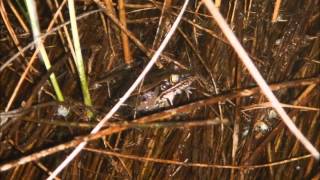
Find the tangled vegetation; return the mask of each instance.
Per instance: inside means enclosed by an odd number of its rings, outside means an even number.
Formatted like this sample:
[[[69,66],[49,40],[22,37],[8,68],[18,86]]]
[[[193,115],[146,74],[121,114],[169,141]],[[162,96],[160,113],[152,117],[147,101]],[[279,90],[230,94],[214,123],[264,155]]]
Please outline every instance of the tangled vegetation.
[[[22,1],[16,0],[0,1],[0,179],[46,179],[83,140],[88,142],[77,157],[57,175],[57,179],[251,179],[319,179],[320,175],[316,160],[287,128],[259,87],[238,56],[205,5],[199,0],[190,1],[175,32],[155,64],[127,99],[97,133],[89,135],[92,130],[120,100],[139,76],[167,36],[183,6],[184,1],[162,0],[75,0],[72,8],[72,0]],[[303,134],[316,149],[320,150],[320,55],[320,17],[318,0],[292,0],[257,1],[215,0],[217,7],[290,117]]]

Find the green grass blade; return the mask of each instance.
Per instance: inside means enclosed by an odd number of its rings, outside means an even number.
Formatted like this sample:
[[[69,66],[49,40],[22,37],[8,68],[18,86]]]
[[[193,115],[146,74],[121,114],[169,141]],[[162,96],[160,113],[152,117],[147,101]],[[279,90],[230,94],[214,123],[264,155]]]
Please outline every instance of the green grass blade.
[[[88,106],[92,106],[92,103],[88,86],[86,75],[85,73],[83,59],[81,51],[80,42],[79,38],[77,25],[76,20],[76,16],[74,4],[74,0],[68,0],[68,6],[70,18],[71,25],[71,29],[73,40],[74,48],[76,57],[75,61],[79,75],[81,86],[82,91],[84,100],[84,104]],[[93,116],[92,115],[92,113],[88,113],[89,117]]]
[[[50,62],[44,46],[40,38],[39,38],[41,34],[40,35],[40,30],[38,17],[36,9],[36,5],[34,1],[35,0],[25,0],[30,19],[31,26],[34,39],[36,41],[36,45],[40,52],[39,54],[40,58],[43,62],[47,70],[48,70],[51,68],[51,64]],[[58,101],[63,102],[64,100],[64,98],[55,75],[53,72],[50,76],[50,79],[53,87],[56,94],[57,98]]]

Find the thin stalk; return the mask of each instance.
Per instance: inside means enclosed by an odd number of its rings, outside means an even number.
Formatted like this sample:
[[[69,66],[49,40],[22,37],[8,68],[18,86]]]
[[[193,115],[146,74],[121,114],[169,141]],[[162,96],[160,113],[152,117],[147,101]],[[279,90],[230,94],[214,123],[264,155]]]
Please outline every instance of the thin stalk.
[[[278,22],[277,21],[279,14],[281,2],[281,0],[276,0],[273,13],[272,19],[272,23]]]
[[[92,106],[92,103],[89,90],[85,72],[84,67],[83,59],[81,51],[80,43],[77,26],[76,20],[76,16],[74,4],[74,0],[68,0],[68,6],[70,18],[71,25],[71,29],[73,40],[74,48],[76,57],[75,62],[79,75],[81,86],[82,91],[84,100],[84,104],[88,106]],[[93,115],[92,114],[90,111],[88,114],[89,117]]]
[[[127,35],[124,31],[121,31],[121,35],[123,50],[125,63],[127,64],[131,64],[133,61],[129,44],[129,39]],[[119,15],[119,19],[123,26],[127,28],[126,16],[125,5],[125,0],[119,0],[118,3]]]
[[[40,52],[39,56],[48,71],[51,67],[51,64],[41,39],[40,38],[41,33],[40,32],[39,22],[37,13],[36,9],[36,5],[34,1],[35,0],[28,0],[24,1],[26,2],[27,9],[29,13],[31,26],[34,39],[35,43],[36,41],[36,46],[38,47]],[[59,102],[63,102],[64,100],[64,98],[60,88],[58,82],[54,73],[53,72],[50,76],[50,79],[58,100]]]

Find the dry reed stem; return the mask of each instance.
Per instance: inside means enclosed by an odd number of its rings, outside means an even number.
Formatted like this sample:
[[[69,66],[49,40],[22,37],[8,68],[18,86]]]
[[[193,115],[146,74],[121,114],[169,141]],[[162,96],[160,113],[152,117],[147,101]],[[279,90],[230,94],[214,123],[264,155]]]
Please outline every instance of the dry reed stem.
[[[281,4],[281,0],[275,0],[275,4],[273,13],[272,18],[272,23],[273,23],[277,22],[279,14]]]
[[[149,162],[159,163],[164,164],[177,165],[187,167],[209,168],[226,169],[243,170],[248,169],[250,169],[249,170],[261,168],[267,168],[275,166],[279,166],[282,165],[301,160],[308,159],[312,157],[312,155],[310,154],[305,155],[284,160],[279,161],[270,163],[255,165],[246,165],[242,166],[226,165],[211,164],[201,163],[191,163],[172,160],[144,157],[133,155],[118,153],[110,151],[102,150],[91,148],[84,148],[84,150],[97,153],[104,154],[110,156],[114,156],[138,161]]]
[[[151,122],[146,124],[140,123],[105,123],[104,127],[121,127],[123,126],[129,128],[178,128],[182,127],[184,128],[202,126],[220,125],[221,124],[227,125],[230,124],[229,120],[225,119],[221,121],[217,119],[199,120],[192,119],[192,121],[178,122]],[[23,117],[19,120],[28,122],[45,124],[59,126],[71,127],[76,128],[93,128],[99,123],[93,122],[67,122],[56,119],[57,120],[47,119],[40,119],[36,120],[33,118],[27,118]]]
[[[232,150],[231,154],[232,160],[232,165],[237,165],[237,161],[236,163],[237,157],[237,151],[239,147],[240,127],[241,120],[240,113],[240,109],[238,108],[236,108],[234,116],[234,125],[232,137]],[[237,62],[236,64],[235,75],[235,85],[237,89],[240,89],[241,87],[241,78],[242,74],[241,71],[242,67],[241,63]],[[239,97],[235,99],[235,103],[236,107],[239,107],[241,104],[241,100]],[[232,169],[231,174],[231,179],[234,179],[235,175],[235,173]]]
[[[31,68],[31,67],[33,63],[36,59],[36,57],[38,53],[40,50],[40,48],[37,48],[35,52],[31,58],[26,68],[20,78],[17,84],[14,89],[13,93],[12,93],[8,102],[5,109],[6,112],[9,111],[14,100],[17,95],[20,88],[24,80],[25,80],[30,68]],[[1,123],[2,125],[2,122]]]
[[[112,0],[104,0],[104,2],[106,9],[107,12],[113,15],[115,15],[114,9],[113,6]]]
[[[170,26],[170,17],[167,16],[169,8],[172,6],[172,0],[164,0],[163,5],[161,9],[161,13],[160,15],[158,24],[157,29],[152,45],[152,49],[156,49],[160,44],[162,40],[165,35],[166,32],[170,29],[169,24]],[[158,62],[157,60],[156,65],[158,68],[163,68],[163,64],[159,61]]]
[[[116,56],[115,50],[113,46],[113,38],[111,37],[112,31],[111,24],[108,18],[105,20],[104,20],[105,18],[103,14],[113,14],[111,15],[115,16],[114,8],[113,7],[112,0],[104,0],[104,3],[106,8],[102,10],[106,11],[104,13],[100,12],[102,20],[105,31],[108,35],[108,41],[110,45],[110,48],[112,52],[112,56]],[[112,67],[114,63],[114,59],[116,58],[110,58],[110,60],[108,64],[107,69],[108,71],[111,70]],[[105,23],[107,20],[107,24]],[[123,31],[124,30],[120,31],[123,32]]]
[[[30,31],[28,27],[27,26],[18,12],[15,7],[12,3],[11,1],[13,0],[9,0],[7,1],[9,6],[17,19],[21,26],[23,28],[26,33],[30,33]]]
[[[127,34],[125,32],[121,31],[121,35],[123,48],[124,60],[126,64],[131,64],[133,61],[129,44],[129,40]],[[127,29],[126,15],[125,6],[126,3],[125,0],[118,0],[119,7],[118,5],[119,13],[119,19],[121,24]]]
[[[264,102],[266,103],[262,103],[246,106],[241,107],[241,108],[243,112],[248,111],[259,109],[269,108],[272,107],[271,103],[269,102]],[[287,108],[296,109],[300,109],[302,111],[320,111],[320,108],[312,107],[305,106],[293,105],[282,103],[281,102],[281,106]]]

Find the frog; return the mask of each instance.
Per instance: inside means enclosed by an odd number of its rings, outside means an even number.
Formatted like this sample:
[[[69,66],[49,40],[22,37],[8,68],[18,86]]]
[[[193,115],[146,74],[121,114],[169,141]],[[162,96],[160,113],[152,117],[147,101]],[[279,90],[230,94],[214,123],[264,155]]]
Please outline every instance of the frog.
[[[188,99],[192,93],[193,87],[191,87],[191,85],[196,79],[195,77],[188,74],[171,74],[169,78],[164,80],[156,87],[155,88],[145,92],[136,98],[138,98],[138,103],[134,110],[137,112],[150,112],[158,110],[165,108],[167,108],[174,105],[174,100],[176,96],[183,93],[183,92],[187,95]]]

